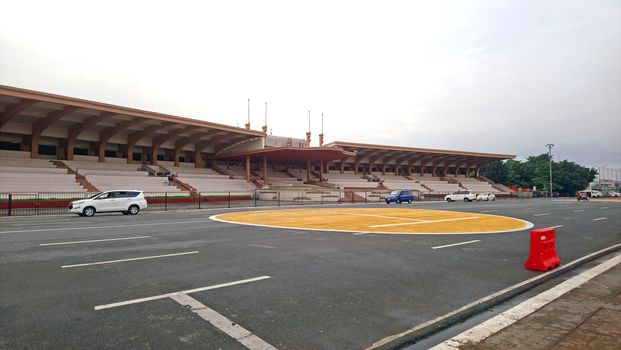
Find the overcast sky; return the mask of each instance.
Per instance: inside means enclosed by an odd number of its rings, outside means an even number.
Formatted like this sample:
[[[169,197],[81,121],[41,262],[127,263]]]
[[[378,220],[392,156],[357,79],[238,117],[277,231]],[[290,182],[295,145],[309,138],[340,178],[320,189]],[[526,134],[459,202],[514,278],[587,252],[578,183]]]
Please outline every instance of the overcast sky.
[[[346,141],[515,154],[520,158],[547,152],[546,143],[554,143],[554,157],[591,165],[621,166],[621,1],[580,1],[304,1],[24,1],[3,1],[0,25],[0,84],[26,88],[243,127],[247,116],[247,98],[251,100],[251,128],[260,130],[264,117],[264,102],[268,102],[268,124],[274,135],[303,138],[307,128],[308,110],[311,110],[313,143],[317,145],[322,111],[325,115],[325,141]]]

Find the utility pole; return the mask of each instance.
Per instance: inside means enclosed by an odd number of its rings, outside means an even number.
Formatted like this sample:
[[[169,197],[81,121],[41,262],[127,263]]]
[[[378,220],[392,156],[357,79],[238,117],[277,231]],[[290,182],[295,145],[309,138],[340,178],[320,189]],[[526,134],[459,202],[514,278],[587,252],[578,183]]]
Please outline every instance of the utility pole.
[[[553,144],[548,144],[545,146],[549,148],[549,154],[548,152],[549,158],[549,165],[550,183],[550,198],[553,198],[552,179],[552,147],[555,145]]]

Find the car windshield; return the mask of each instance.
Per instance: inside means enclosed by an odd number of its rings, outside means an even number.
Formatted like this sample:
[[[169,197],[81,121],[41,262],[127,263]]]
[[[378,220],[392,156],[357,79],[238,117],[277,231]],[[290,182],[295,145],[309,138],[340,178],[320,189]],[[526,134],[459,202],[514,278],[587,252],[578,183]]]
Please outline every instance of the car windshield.
[[[88,199],[92,199],[98,196],[104,192],[99,192],[89,197],[88,198]]]
[[[389,194],[393,195],[397,195],[400,194],[400,191],[398,190],[394,191],[393,191]]]

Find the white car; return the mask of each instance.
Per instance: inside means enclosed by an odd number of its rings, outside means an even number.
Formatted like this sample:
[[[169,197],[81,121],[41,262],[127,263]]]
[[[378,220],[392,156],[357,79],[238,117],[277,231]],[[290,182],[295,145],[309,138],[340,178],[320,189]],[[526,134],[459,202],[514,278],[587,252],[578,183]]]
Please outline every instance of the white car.
[[[137,215],[139,211],[147,208],[147,203],[143,191],[137,190],[112,190],[98,193],[87,199],[74,201],[70,203],[68,209],[73,213],[83,216],[91,217],[97,212],[101,213],[106,212],[121,212],[125,215]]]
[[[488,193],[480,193],[477,197],[477,201],[495,201],[495,195],[492,193],[486,192]]]
[[[469,202],[473,201],[477,199],[477,195],[473,192],[469,190],[459,190],[461,191],[452,192],[454,193],[445,196],[445,201],[449,202],[460,201]]]
[[[594,190],[592,191],[591,192],[591,197],[594,198],[602,198],[603,196],[602,192]]]

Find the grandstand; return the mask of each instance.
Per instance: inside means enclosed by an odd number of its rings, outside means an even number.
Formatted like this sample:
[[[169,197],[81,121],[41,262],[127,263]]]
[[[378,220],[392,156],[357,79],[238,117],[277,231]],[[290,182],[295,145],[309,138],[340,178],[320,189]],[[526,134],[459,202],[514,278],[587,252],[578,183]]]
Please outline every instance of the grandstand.
[[[1,192],[32,192],[53,191],[80,192],[121,188],[135,188],[150,192],[167,192],[182,195],[211,192],[218,193],[237,192],[250,193],[262,185],[274,188],[317,187],[359,191],[404,188],[439,194],[469,188],[478,191],[509,193],[506,187],[478,180],[480,168],[489,162],[516,157],[511,155],[367,144],[337,141],[318,147],[311,147],[310,131],[305,140],[267,135],[265,125],[262,131],[235,127],[198,120],[0,85],[0,171],[2,176]],[[165,184],[168,174],[172,175],[172,186]]]

